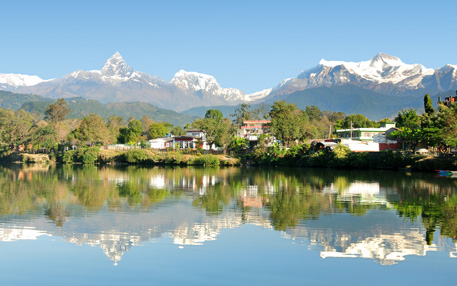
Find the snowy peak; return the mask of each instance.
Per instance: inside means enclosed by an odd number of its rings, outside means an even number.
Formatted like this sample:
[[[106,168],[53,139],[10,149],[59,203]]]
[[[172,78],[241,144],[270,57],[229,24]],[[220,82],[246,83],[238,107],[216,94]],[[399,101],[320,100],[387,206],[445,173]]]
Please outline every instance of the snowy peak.
[[[0,74],[0,84],[3,85],[7,85],[13,87],[17,87],[32,86],[42,82],[46,81],[37,76],[24,75],[20,74]]]
[[[187,90],[193,92],[201,90],[208,91],[217,91],[222,89],[221,87],[213,76],[208,75],[195,72],[188,72],[183,70],[179,70],[169,82],[173,84],[179,88],[183,90]]]
[[[111,77],[126,78],[130,77],[134,70],[125,62],[123,58],[118,51],[113,56],[106,61],[102,69],[101,70],[101,74],[104,76]]]
[[[370,66],[376,67],[377,66],[398,66],[405,65],[401,60],[400,58],[386,54],[383,53],[379,53],[371,59],[370,64]]]
[[[296,77],[301,79],[325,77],[332,75],[333,83],[344,82],[348,82],[350,78],[358,78],[379,84],[384,83],[391,83],[395,84],[410,79],[416,79],[415,81],[410,81],[409,84],[417,86],[417,78],[433,74],[434,70],[432,69],[428,69],[418,64],[406,64],[402,62],[400,58],[383,53],[379,53],[368,61],[355,62],[333,61],[327,61],[323,59],[320,61],[318,66],[312,69],[304,71]]]
[[[202,92],[202,91],[215,96],[220,97],[227,101],[252,101],[260,99],[267,96],[270,93],[271,89],[261,91],[247,95],[241,90],[233,88],[222,88],[215,78],[212,76],[200,73],[194,72],[188,72],[183,70],[179,70],[170,81],[171,84],[173,84],[182,90],[186,92]]]

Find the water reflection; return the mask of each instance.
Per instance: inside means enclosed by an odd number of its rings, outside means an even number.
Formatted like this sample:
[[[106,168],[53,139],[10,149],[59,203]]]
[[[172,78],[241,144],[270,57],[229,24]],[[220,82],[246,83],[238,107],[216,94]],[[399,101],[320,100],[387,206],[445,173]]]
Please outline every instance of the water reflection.
[[[108,168],[63,166],[63,167],[16,167],[0,167],[0,240],[4,242],[36,239],[44,235],[59,237],[76,245],[86,244],[101,248],[104,254],[117,265],[124,253],[133,247],[162,238],[169,238],[177,245],[202,245],[207,241],[216,240],[222,230],[237,228],[244,224],[251,224],[282,232],[285,239],[301,243],[311,251],[318,251],[321,258],[367,258],[384,265],[396,264],[409,255],[423,256],[430,251],[445,251],[455,258],[457,226],[457,197],[455,193],[456,180],[437,178],[427,174],[401,174],[389,172],[350,172],[312,169],[274,169],[266,170],[235,168],[211,169],[185,168]]]

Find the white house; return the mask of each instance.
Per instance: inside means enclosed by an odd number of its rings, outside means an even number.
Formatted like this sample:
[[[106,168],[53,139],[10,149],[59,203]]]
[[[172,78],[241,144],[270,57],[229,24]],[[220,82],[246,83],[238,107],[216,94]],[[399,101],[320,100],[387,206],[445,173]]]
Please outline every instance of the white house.
[[[174,138],[175,137],[165,137],[161,138],[158,138],[149,140],[147,143],[152,149],[166,149],[171,147],[174,148],[174,143],[175,145]]]

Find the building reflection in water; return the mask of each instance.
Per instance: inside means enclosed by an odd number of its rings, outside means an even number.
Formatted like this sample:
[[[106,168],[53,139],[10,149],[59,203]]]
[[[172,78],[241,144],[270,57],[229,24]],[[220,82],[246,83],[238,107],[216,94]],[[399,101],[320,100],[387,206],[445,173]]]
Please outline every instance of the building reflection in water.
[[[133,247],[162,238],[171,238],[174,244],[181,246],[202,246],[205,242],[216,240],[222,230],[237,228],[245,224],[255,225],[268,229],[273,229],[271,214],[271,203],[279,192],[292,189],[292,193],[303,192],[304,185],[297,184],[293,185],[287,181],[277,181],[276,176],[267,176],[259,178],[242,178],[239,169],[229,169],[218,172],[207,173],[190,170],[173,170],[163,171],[151,168],[142,178],[135,174],[115,170],[101,172],[87,181],[99,181],[111,191],[132,182],[144,198],[147,191],[160,189],[185,195],[169,196],[155,204],[145,207],[133,205],[126,199],[119,199],[115,209],[109,206],[110,194],[99,209],[89,212],[76,208],[66,207],[67,220],[61,225],[54,224],[38,212],[34,214],[7,216],[0,220],[0,241],[9,242],[20,240],[33,240],[43,236],[61,237],[68,241],[77,245],[83,244],[100,247],[105,255],[117,265],[122,258],[123,254]],[[396,214],[391,201],[399,196],[397,189],[391,186],[385,187],[378,182],[358,180],[343,184],[332,182],[311,189],[313,198],[317,196],[325,198],[328,204],[346,203],[360,205],[375,206],[363,215],[353,215],[340,211],[323,213],[316,219],[301,221],[295,226],[282,231],[282,237],[304,244],[309,251],[318,251],[321,258],[364,258],[373,260],[383,265],[392,265],[404,260],[407,255],[423,256],[430,251],[447,251],[453,259],[457,254],[457,246],[450,239],[436,238],[434,244],[429,245],[424,238],[425,230],[419,222],[408,222]],[[229,193],[227,203],[218,214],[209,214],[206,209],[197,207],[193,202],[215,195],[215,189],[225,194]],[[67,184],[71,188],[83,183],[77,171],[63,176],[63,185]],[[29,181],[33,181],[33,175],[25,176],[23,171],[18,179],[25,178]],[[76,192],[74,196],[61,196],[65,198],[72,197],[72,205],[78,196]],[[47,206],[38,205],[37,209],[46,209]],[[43,199],[43,205],[48,203]],[[65,206],[65,202],[59,202]]]

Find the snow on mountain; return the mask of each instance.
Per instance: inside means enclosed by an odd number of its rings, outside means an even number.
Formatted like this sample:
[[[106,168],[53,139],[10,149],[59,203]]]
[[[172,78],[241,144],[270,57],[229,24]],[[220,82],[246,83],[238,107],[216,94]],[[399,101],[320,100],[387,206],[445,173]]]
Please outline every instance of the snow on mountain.
[[[249,94],[245,96],[244,101],[253,101],[260,100],[266,97],[271,93],[272,89],[273,88],[268,88],[270,89],[265,89],[260,91]]]
[[[134,71],[133,70],[124,60],[122,56],[121,56],[119,52],[117,52],[109,59],[108,59],[100,71],[102,75],[102,76],[107,77],[128,78],[131,76]]]
[[[220,97],[227,101],[251,101],[259,99],[264,97],[268,95],[270,90],[265,90],[261,91],[251,94],[247,95],[241,90],[233,88],[222,88],[214,77],[209,75],[204,74],[195,72],[188,72],[183,70],[179,70],[170,81],[171,84],[173,84],[185,92],[189,92],[193,93],[198,92],[205,92],[211,94],[215,96]]]
[[[414,76],[421,75],[419,76],[431,75],[435,71],[432,69],[428,69],[419,64],[405,64],[397,57],[381,53],[380,53],[368,61],[356,62],[328,61],[323,59],[318,64],[323,68],[334,68],[342,66],[350,73],[360,76],[367,80],[382,83],[397,83]],[[304,72],[296,78],[305,78],[310,73]],[[315,73],[313,76],[317,76]]]
[[[0,74],[0,84],[8,85],[12,87],[32,86],[42,82],[43,82],[48,80],[44,80],[37,76],[24,75],[20,74]]]
[[[453,75],[449,69],[456,70],[456,66],[446,66],[436,70],[427,68],[420,64],[407,64],[402,62],[400,58],[382,53],[380,53],[369,60],[358,62],[330,61],[322,59],[316,67],[303,71],[295,78],[285,80],[273,89],[271,96],[292,93],[296,91],[325,86],[326,87],[337,85],[354,84],[363,88],[387,94],[400,94],[406,91],[426,88],[430,88],[440,90],[448,90],[457,87],[456,81],[457,77]]]

